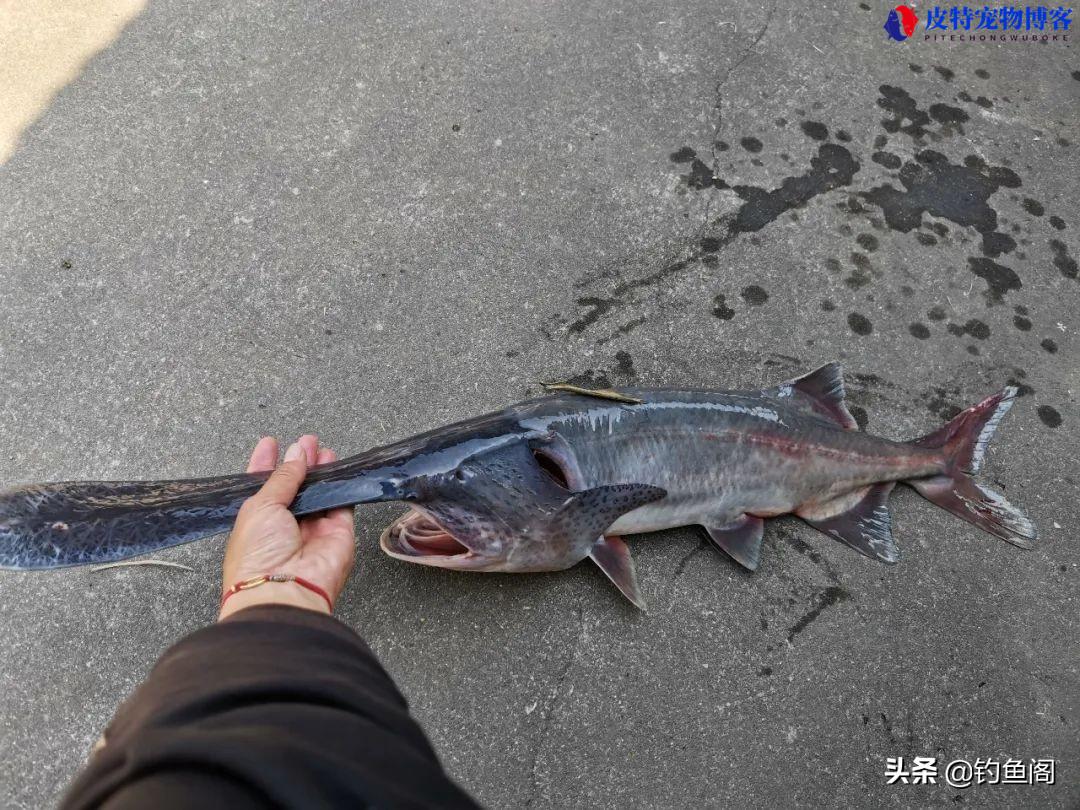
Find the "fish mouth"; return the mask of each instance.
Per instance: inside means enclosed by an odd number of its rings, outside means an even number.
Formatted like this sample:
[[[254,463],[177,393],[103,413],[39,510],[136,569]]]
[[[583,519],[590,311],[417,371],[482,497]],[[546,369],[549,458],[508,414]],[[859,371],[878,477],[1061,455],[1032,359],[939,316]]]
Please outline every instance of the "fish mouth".
[[[489,561],[474,552],[428,514],[414,507],[389,525],[380,536],[380,546],[385,553],[395,558],[432,566],[452,568],[475,568],[486,565]]]

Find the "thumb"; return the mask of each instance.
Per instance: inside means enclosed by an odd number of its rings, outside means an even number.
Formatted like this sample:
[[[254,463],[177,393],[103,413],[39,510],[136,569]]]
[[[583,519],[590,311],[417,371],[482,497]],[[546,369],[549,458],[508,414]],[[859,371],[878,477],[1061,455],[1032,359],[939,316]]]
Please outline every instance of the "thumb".
[[[253,499],[264,504],[275,504],[287,507],[294,499],[306,476],[307,464],[306,454],[302,446],[297,442],[292,444],[286,451],[283,463],[277,467]]]

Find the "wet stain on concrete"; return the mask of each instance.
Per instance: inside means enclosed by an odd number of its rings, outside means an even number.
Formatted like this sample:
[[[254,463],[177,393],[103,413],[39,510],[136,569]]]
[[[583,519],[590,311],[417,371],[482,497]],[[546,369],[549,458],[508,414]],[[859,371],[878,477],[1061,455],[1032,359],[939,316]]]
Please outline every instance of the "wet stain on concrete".
[[[769,297],[766,291],[758,285],[750,285],[743,289],[740,295],[746,302],[752,306],[760,306],[766,303]]]
[[[793,625],[788,629],[787,640],[790,643],[822,614],[824,610],[841,602],[851,599],[851,594],[842,587],[833,585],[826,588],[819,593],[816,605],[806,613]]]
[[[971,272],[986,282],[987,288],[984,292],[988,305],[1001,304],[1007,292],[1022,289],[1022,283],[1018,275],[1011,268],[997,263],[988,258],[972,257],[967,260]]]
[[[740,145],[747,151],[754,154],[762,152],[763,147],[762,143],[758,138],[751,136],[740,139]]]
[[[735,310],[727,306],[724,294],[717,294],[714,298],[714,307],[712,311],[715,316],[722,320],[729,320],[735,316]]]
[[[828,139],[829,135],[828,128],[822,123],[808,120],[801,122],[800,127],[804,134],[813,140],[824,141]]]
[[[615,367],[615,374],[621,377],[632,380],[636,377],[636,373],[631,355],[625,351],[618,351],[615,355],[616,366]]]
[[[1072,279],[1076,279],[1078,275],[1078,268],[1076,260],[1070,256],[1064,243],[1057,239],[1053,239],[1049,242],[1053,255],[1053,264],[1065,278]]]
[[[1048,405],[1042,405],[1037,408],[1037,415],[1044,425],[1051,428],[1056,428],[1060,426],[1062,422],[1062,418],[1059,412],[1054,408]]]
[[[1054,340],[1050,338],[1045,338],[1040,343],[1041,348],[1045,351],[1051,354],[1056,354],[1058,350],[1058,346]]]
[[[924,324],[916,322],[909,325],[909,333],[914,337],[921,340],[924,340],[929,338],[931,334],[929,328]]]
[[[863,315],[859,313],[853,312],[848,315],[847,320],[850,329],[855,333],[863,336],[871,334],[873,330],[872,322]]]

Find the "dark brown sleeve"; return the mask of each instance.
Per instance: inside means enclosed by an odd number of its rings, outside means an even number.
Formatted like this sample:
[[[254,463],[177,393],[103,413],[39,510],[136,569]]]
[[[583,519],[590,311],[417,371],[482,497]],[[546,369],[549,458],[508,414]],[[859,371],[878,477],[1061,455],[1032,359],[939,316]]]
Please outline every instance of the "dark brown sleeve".
[[[259,606],[240,611],[221,623],[193,633],[164,654],[146,680],[118,710],[105,735],[106,742],[73,783],[61,806],[65,810],[102,807],[114,810],[151,807],[155,810],[268,807],[476,807],[475,803],[446,776],[423,732],[408,714],[406,702],[365,643],[347,627],[325,615],[286,606]]]

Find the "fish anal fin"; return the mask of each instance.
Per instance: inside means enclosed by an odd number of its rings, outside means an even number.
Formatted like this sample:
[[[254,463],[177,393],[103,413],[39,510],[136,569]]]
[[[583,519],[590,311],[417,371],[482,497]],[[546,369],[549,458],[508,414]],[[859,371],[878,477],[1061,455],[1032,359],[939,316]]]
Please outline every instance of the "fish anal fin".
[[[724,525],[704,525],[705,530],[714,543],[741,565],[751,571],[756,570],[760,562],[764,525],[764,519],[751,515],[745,514],[735,521]]]
[[[817,529],[836,538],[867,556],[889,564],[899,561],[900,552],[891,534],[891,518],[887,505],[887,499],[894,486],[895,482],[887,482],[872,485],[824,503],[800,508],[797,512],[798,516]]]
[[[626,543],[619,536],[601,536],[591,548],[589,556],[622,593],[628,599],[640,610],[645,611],[646,607],[637,579],[634,563]]]
[[[832,361],[806,374],[788,381],[768,390],[769,394],[780,399],[790,398],[804,401],[814,413],[835,423],[848,430],[858,430],[858,424],[847,408],[845,398],[845,391],[841,364]]]

